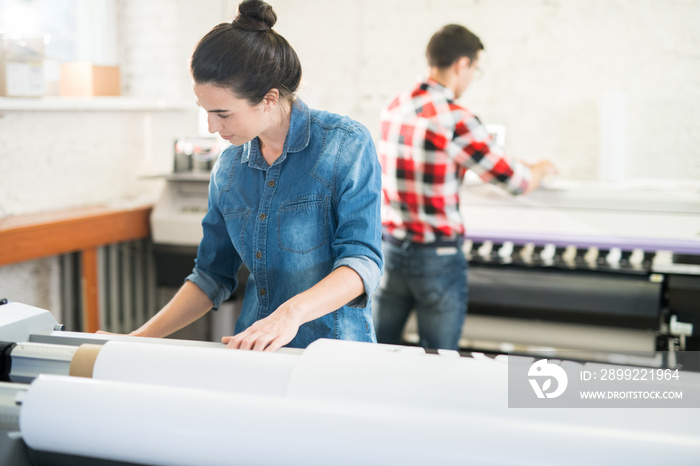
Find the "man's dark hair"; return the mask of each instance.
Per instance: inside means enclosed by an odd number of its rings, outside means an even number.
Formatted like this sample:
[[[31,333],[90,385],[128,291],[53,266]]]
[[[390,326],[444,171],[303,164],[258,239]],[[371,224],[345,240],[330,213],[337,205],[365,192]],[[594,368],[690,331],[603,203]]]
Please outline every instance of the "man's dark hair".
[[[442,69],[450,66],[456,61],[462,57],[467,57],[473,62],[477,57],[478,52],[485,49],[479,38],[465,27],[457,24],[450,24],[443,27],[433,34],[426,48],[426,55],[429,66]]]
[[[199,41],[192,55],[190,63],[190,71],[194,81],[198,84],[212,84],[230,89],[237,97],[248,100],[250,104],[255,105],[261,102],[269,90],[273,88],[278,90],[281,98],[290,98],[300,83],[302,70],[299,58],[286,39],[271,29],[278,18],[270,5],[260,0],[243,0],[238,7],[238,14],[231,23],[222,23],[216,26]]]

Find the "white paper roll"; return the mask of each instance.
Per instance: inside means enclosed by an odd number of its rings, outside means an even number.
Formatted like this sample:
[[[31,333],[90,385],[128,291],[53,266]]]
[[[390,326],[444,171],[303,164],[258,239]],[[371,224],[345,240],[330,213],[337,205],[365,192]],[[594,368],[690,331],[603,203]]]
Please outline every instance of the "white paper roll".
[[[434,409],[465,410],[507,406],[507,363],[491,359],[455,358],[431,354],[398,351],[402,347],[389,347],[381,348],[357,342],[342,342],[331,340],[317,340],[307,347],[297,363],[288,387],[287,396],[312,399],[334,399],[383,404],[418,406]]]
[[[528,466],[610,464],[656,465],[661,464],[688,465],[697,463],[700,447],[693,433],[668,435],[598,427],[575,427],[496,415],[362,404],[261,396],[247,394],[55,376],[40,376],[28,389],[20,411],[20,430],[27,445],[36,450],[157,465],[286,465],[293,466],[336,465],[341,466],[402,464],[407,465],[511,465]]]
[[[186,347],[115,341],[111,341],[104,344],[96,359],[93,370],[93,379],[148,383],[193,388],[202,388],[269,395],[284,396],[288,382],[299,355],[282,353],[268,353],[220,348]]]
[[[539,409],[522,409],[508,408],[508,359],[472,358],[452,358],[431,354],[417,354],[361,349],[362,343],[318,340],[307,347],[297,363],[288,386],[287,396],[302,399],[361,403],[379,406],[412,407],[456,413],[466,422],[472,422],[475,416],[486,416],[493,419],[502,419],[503,424],[524,423],[530,427],[538,424],[567,432],[585,431],[591,429],[632,439],[655,437],[661,442],[674,441],[670,438],[700,438],[700,425],[696,421],[692,410],[667,409],[619,408],[578,409],[574,408]],[[351,347],[358,347],[358,351],[352,352]],[[513,440],[502,437],[508,443]],[[700,442],[696,446],[700,451]]]
[[[455,424],[447,413],[435,414],[422,410],[397,410],[342,404],[140,384],[61,377],[41,376],[31,385],[22,405],[20,428],[25,441],[32,449],[122,461],[143,462],[156,465],[332,465],[384,464],[396,455],[402,464],[422,464],[461,465],[473,454],[462,448],[461,433],[449,427]]]
[[[96,379],[169,385],[193,388],[202,388],[281,396],[287,394],[287,385],[302,354],[280,353],[266,353],[251,351],[171,345],[155,345],[148,343],[109,341],[102,348],[96,358],[92,377]],[[352,359],[365,355],[370,358],[377,353],[397,353],[404,357],[425,356],[425,351],[419,347],[352,342],[339,340],[321,340],[316,346],[315,355],[328,350],[332,358]],[[308,372],[304,371],[302,377]]]

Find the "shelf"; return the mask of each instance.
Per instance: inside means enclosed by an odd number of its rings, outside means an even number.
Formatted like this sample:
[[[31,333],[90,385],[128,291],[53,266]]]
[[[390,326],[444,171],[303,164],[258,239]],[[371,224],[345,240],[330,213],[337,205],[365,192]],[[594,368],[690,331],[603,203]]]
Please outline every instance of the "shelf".
[[[195,102],[186,100],[144,99],[117,96],[109,97],[58,97],[24,98],[0,97],[0,111],[143,111],[147,112],[156,111],[180,111],[193,110],[197,108]]]
[[[0,266],[92,248],[114,243],[146,238],[150,236],[150,228],[149,219],[152,208],[150,204],[141,204],[133,205],[126,203],[122,205],[102,205],[79,207],[49,212],[0,218]]]
[[[192,171],[190,172],[171,173],[163,174],[144,175],[140,179],[164,179],[168,181],[186,181],[205,182],[209,182],[211,175],[211,171],[207,171],[197,172]]]

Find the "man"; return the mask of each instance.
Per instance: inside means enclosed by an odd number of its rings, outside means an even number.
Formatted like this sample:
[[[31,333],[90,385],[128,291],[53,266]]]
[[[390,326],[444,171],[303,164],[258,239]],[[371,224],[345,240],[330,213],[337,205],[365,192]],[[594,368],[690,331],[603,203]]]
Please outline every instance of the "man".
[[[544,176],[556,172],[553,163],[546,161],[530,164],[509,161],[476,116],[455,102],[467,88],[478,70],[479,56],[484,48],[479,38],[463,26],[452,24],[439,29],[429,41],[426,52],[429,66],[428,77],[408,92],[401,93],[391,100],[381,116],[379,150],[383,187],[383,247],[385,262],[383,279],[372,303],[378,342],[400,344],[404,325],[412,309],[416,309],[420,345],[426,348],[457,349],[467,308],[467,262],[461,248],[465,230],[459,210],[459,186],[467,170],[472,170],[484,180],[497,185],[515,195],[526,193],[537,187]]]

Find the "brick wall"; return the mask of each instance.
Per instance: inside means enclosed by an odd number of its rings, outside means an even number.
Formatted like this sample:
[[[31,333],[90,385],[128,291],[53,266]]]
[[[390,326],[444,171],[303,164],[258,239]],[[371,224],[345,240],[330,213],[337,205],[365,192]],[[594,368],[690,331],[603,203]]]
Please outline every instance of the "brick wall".
[[[178,137],[198,134],[197,111],[193,101],[186,61],[194,44],[222,15],[223,8],[221,0],[174,1],[168,0],[119,0],[119,50],[123,95],[148,102],[142,110],[111,110],[107,109],[73,110],[0,111],[0,172],[3,176],[0,192],[0,216],[20,215],[91,204],[123,201],[154,202],[160,192],[161,182],[141,179],[143,175],[165,172],[171,169],[173,140]],[[0,296],[59,312],[57,258],[48,258],[0,268]],[[158,105],[165,105],[169,110],[157,110]]]
[[[487,122],[507,125],[506,149],[512,156],[532,161],[545,157],[557,160],[566,178],[591,179],[598,178],[598,153],[609,140],[600,140],[599,111],[611,94],[625,97],[627,178],[676,178],[700,181],[700,133],[695,122],[700,121],[700,29],[696,25],[700,12],[700,3],[681,0],[642,2],[633,0],[345,0],[341,2],[271,0],[279,16],[277,28],[299,52],[305,72],[305,92],[320,107],[353,116],[368,126],[376,137],[379,110],[392,93],[411,84],[425,70],[424,48],[431,34],[443,24],[457,22],[471,29],[485,42],[484,76],[473,84],[461,100]],[[235,8],[236,0],[229,0],[229,8]]]
[[[441,25],[452,22],[464,24],[480,36],[485,45],[484,76],[471,87],[462,100],[487,122],[507,125],[506,150],[515,157],[531,160],[547,157],[557,161],[565,178],[596,179],[601,145],[599,118],[600,104],[610,93],[624,96],[626,114],[627,178],[700,179],[700,131],[696,130],[700,115],[700,30],[697,26],[700,3],[682,0],[650,1],[624,0],[270,0],[280,17],[276,29],[288,39],[300,56],[305,71],[300,95],[313,106],[349,115],[364,123],[376,137],[379,110],[392,93],[409,85],[425,71],[423,52],[429,36]],[[149,112],[138,111],[0,112],[0,172],[3,178],[0,194],[0,217],[127,198],[155,199],[159,185],[139,180],[141,174],[169,169],[173,138],[197,133],[196,111],[185,104],[178,110]],[[119,0],[120,55],[124,95],[169,102],[193,100],[186,65],[189,54],[196,41],[217,22],[231,20],[237,0]],[[40,307],[52,307],[52,285],[39,270],[56,268],[44,262],[0,268],[0,297],[8,297],[8,290],[23,289],[22,299]],[[28,289],[24,277],[35,277],[35,289]]]

